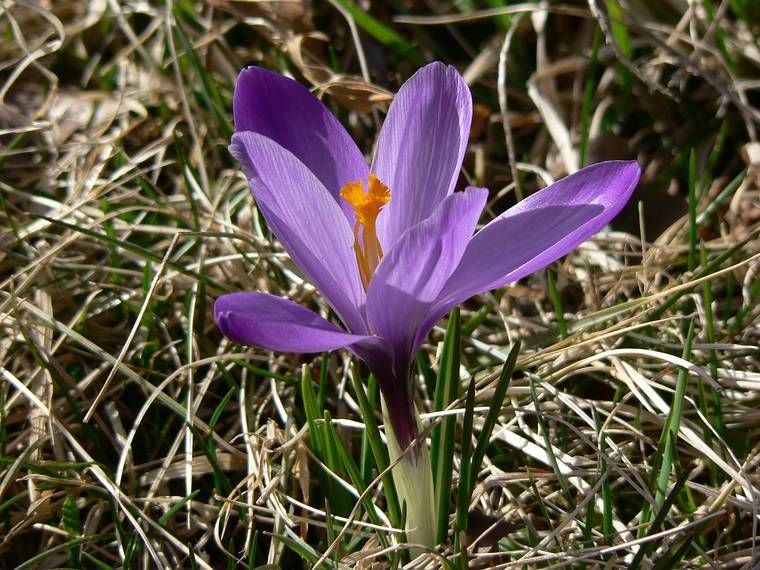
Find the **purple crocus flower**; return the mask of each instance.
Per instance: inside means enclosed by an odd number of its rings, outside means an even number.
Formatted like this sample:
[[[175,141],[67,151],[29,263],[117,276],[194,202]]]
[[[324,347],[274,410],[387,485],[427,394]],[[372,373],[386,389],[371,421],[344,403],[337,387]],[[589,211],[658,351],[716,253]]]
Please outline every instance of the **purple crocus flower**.
[[[234,93],[235,132],[229,150],[243,167],[261,213],[297,266],[328,302],[345,328],[341,328],[290,300],[260,292],[241,292],[218,297],[214,311],[217,324],[225,335],[236,342],[282,352],[314,353],[345,347],[364,360],[376,376],[388,407],[389,420],[401,450],[413,441],[418,432],[411,392],[411,367],[421,343],[436,322],[451,309],[476,294],[513,282],[564,256],[614,218],[630,198],[641,174],[637,162],[616,161],[594,164],[528,197],[474,233],[488,195],[487,189],[471,187],[454,192],[468,140],[472,108],[470,91],[456,69],[437,62],[420,69],[402,86],[389,108],[371,167],[339,121],[315,96],[295,81],[255,66],[241,72]]]

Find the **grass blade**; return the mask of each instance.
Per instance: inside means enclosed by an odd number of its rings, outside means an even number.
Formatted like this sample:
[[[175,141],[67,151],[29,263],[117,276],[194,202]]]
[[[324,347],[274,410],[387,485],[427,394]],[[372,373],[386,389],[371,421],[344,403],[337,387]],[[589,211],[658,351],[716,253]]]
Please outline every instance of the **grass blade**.
[[[391,49],[396,52],[401,56],[418,66],[424,65],[427,61],[425,57],[411,44],[406,41],[401,35],[367,12],[347,0],[335,0],[349,12],[354,19],[357,25],[383,45]]]
[[[696,156],[695,150],[692,148],[690,155],[689,166],[689,244],[688,267],[689,271],[693,272],[697,265],[697,204],[698,200],[697,193],[697,179]]]
[[[434,486],[438,508],[438,518],[436,540],[438,544],[446,544],[449,527],[449,518],[454,450],[454,442],[456,417],[445,417],[433,430],[431,439],[432,443],[432,463],[434,471]],[[439,374],[435,389],[434,411],[443,411],[457,396],[460,375],[461,329],[459,309],[457,308],[451,313],[444,341]]]
[[[538,429],[543,438],[547,455],[557,478],[561,486],[563,494],[570,504],[574,504],[574,499],[570,491],[569,485],[565,476],[559,468],[559,464],[554,453],[549,432],[540,410],[540,405],[532,378],[529,378],[529,384],[531,396],[536,412],[536,417],[538,425]]]
[[[375,409],[370,405],[356,365],[354,365],[351,376],[352,382],[363,417],[369,444],[379,473],[383,471],[389,466],[387,450],[382,442],[375,414]],[[401,513],[398,498],[391,474],[389,473],[382,478],[391,522],[398,528],[404,528],[401,524]]]
[[[476,447],[472,457],[469,490],[474,489],[477,475],[479,473],[484,456],[486,448],[489,442],[495,425],[501,410],[502,404],[514,372],[521,344],[518,339],[513,345],[502,368],[490,406],[482,428],[478,438]]]
[[[683,368],[679,370],[677,385],[670,412],[666,422],[661,445],[664,441],[665,446],[657,479],[655,498],[655,504],[659,506],[663,504],[672,466],[675,460],[675,449],[681,420],[688,378],[688,371]],[[695,330],[695,325],[693,319],[690,323],[682,354],[682,358],[687,361],[690,357]]]
[[[327,436],[331,441],[337,452],[343,466],[360,495],[367,490],[358,467],[354,461],[345,445],[338,435],[332,423],[330,414],[326,410],[325,415],[325,425],[327,432]],[[377,509],[369,496],[363,500],[363,504],[370,520],[374,524],[382,526],[383,522],[377,513]],[[384,533],[378,532],[376,536],[385,549],[389,547],[389,543]]]
[[[471,454],[472,442],[475,395],[475,382],[472,378],[468,387],[465,404],[465,412],[463,420],[462,439],[460,458],[460,469],[455,528],[455,550],[458,550],[460,546],[465,547],[464,540],[468,528],[469,516],[469,507],[472,490],[471,484],[472,460]]]
[[[307,365],[303,363],[301,371],[301,391],[304,409],[306,416],[313,450],[318,457],[323,458],[325,453],[326,445],[324,439],[324,435],[318,424],[318,420],[321,415],[317,406],[317,400],[311,382],[311,376],[310,371]]]

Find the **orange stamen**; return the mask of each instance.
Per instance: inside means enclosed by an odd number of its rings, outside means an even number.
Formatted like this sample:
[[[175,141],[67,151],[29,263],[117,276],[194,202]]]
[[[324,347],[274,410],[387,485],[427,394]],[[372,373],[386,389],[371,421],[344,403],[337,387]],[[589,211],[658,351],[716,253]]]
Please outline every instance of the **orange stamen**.
[[[365,291],[367,290],[374,272],[383,256],[382,249],[376,231],[376,219],[382,209],[390,201],[390,190],[375,175],[370,174],[368,178],[368,192],[364,192],[363,181],[348,182],[341,188],[340,196],[353,207],[356,215],[356,223],[354,229],[354,235],[355,239],[354,248],[360,275]],[[360,243],[360,226],[363,226],[362,238]]]

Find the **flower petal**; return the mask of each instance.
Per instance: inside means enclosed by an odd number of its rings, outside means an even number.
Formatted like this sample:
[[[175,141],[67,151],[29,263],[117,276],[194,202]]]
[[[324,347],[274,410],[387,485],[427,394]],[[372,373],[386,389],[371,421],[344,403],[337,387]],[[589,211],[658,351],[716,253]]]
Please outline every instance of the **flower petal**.
[[[391,191],[391,200],[378,219],[380,242],[386,250],[408,229],[429,217],[443,199],[452,192],[457,181],[468,139],[472,113],[472,102],[469,89],[456,68],[437,62],[421,68],[400,88],[391,105],[380,134],[376,156],[373,165],[373,171]]]
[[[233,135],[230,151],[243,167],[258,205],[270,227],[303,273],[319,290],[349,329],[357,334],[366,332],[362,311],[365,298],[359,275],[353,247],[354,239],[352,229],[334,199],[312,172],[290,152],[271,139],[253,132],[241,132]]]
[[[382,362],[392,358],[387,342],[377,336],[355,335],[345,332],[310,310],[287,299],[260,292],[242,292],[224,295],[216,299],[214,307],[214,318],[221,332],[235,342],[281,352],[313,353],[347,347],[370,364],[383,367]]]
[[[513,282],[542,268],[566,254],[593,235],[616,216],[628,201],[638,182],[641,170],[636,161],[607,161],[587,167],[530,196],[492,221],[472,238],[459,265],[442,292],[440,301],[431,314],[425,326],[429,328],[452,308],[475,294]]]
[[[236,132],[251,131],[264,135],[288,150],[311,170],[342,207],[352,226],[354,219],[353,209],[339,197],[340,190],[347,181],[366,180],[369,171],[366,160],[350,136],[337,119],[322,102],[298,82],[268,70],[256,67],[249,67],[241,72],[236,83],[233,102],[235,128]]]
[[[430,217],[406,232],[382,260],[370,284],[367,296],[367,317],[371,330],[389,341],[396,355],[397,375],[402,378],[409,371],[402,368],[409,365],[417,349],[418,326],[424,321],[433,305],[437,302],[441,291],[456,268],[474,231],[488,195],[488,191],[480,188],[469,188],[464,192],[458,192],[446,197]]]

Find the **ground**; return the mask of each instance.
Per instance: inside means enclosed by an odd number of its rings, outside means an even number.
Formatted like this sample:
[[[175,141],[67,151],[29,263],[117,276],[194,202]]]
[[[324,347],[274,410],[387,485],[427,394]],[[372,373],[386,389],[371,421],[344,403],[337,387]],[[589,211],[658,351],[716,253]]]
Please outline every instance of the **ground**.
[[[760,11],[753,0],[511,4],[498,0],[329,2],[18,0],[3,3],[0,115],[0,568],[75,568],[400,567],[750,568],[759,565],[760,432],[760,159],[758,94]],[[476,112],[459,187],[473,183],[491,190],[484,223],[523,197],[580,166],[608,159],[637,159],[644,169],[641,183],[627,210],[596,237],[543,272],[469,301],[428,335],[415,372],[416,400],[427,426],[442,426],[438,409],[449,408],[457,419],[432,432],[434,451],[452,458],[451,482],[438,497],[447,506],[444,539],[438,550],[410,561],[399,521],[370,445],[381,420],[374,381],[348,354],[286,355],[234,345],[219,334],[212,317],[213,300],[227,291],[258,290],[284,295],[328,316],[327,307],[268,231],[242,173],[226,149],[232,132],[232,91],[238,70],[252,63],[296,78],[329,105],[369,157],[392,95],[419,66],[436,59],[457,66],[472,90]],[[512,375],[501,366],[518,339],[521,345]]]

